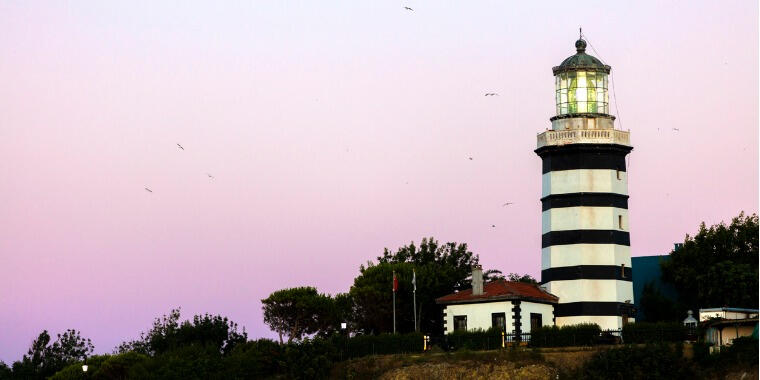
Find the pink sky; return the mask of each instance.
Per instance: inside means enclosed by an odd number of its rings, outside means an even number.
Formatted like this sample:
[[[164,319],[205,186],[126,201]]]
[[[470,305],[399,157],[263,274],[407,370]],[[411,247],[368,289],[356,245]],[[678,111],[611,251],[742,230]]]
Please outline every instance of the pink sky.
[[[246,328],[251,337],[274,336],[262,322],[260,300],[276,289],[310,284],[327,293],[348,291],[359,265],[383,252],[431,235],[443,241],[467,242],[486,268],[540,275],[541,161],[534,153],[536,134],[548,127],[555,108],[551,68],[573,53],[579,24],[604,61],[613,66],[619,127],[630,130],[634,147],[629,166],[631,243],[633,256],[664,254],[702,221],[715,223],[758,208],[758,10],[756,1],[609,2],[534,4],[527,2],[225,2],[223,8],[210,2],[51,2],[3,1],[0,8],[0,361],[18,360],[39,332],[74,328],[93,339],[97,352],[109,352],[122,341],[137,338],[155,317],[181,305],[184,317],[203,312],[226,315]]]

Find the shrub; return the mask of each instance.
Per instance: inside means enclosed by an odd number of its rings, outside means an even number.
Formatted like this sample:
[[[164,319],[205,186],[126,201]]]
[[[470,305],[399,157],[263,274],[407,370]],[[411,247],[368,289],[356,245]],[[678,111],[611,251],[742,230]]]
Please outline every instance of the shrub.
[[[601,351],[593,356],[572,378],[587,379],[675,379],[696,378],[696,373],[687,360],[683,358],[682,351],[667,344],[659,343],[657,344],[649,344],[644,347],[629,346]]]
[[[625,325],[622,330],[623,342],[627,344],[652,343],[661,342],[674,342],[683,341],[687,338],[688,329],[683,324],[676,322],[660,322],[654,323],[638,322]]]
[[[459,350],[463,349],[468,350],[490,350],[502,348],[502,334],[501,329],[491,328],[487,330],[483,330],[455,331],[446,335],[445,340],[445,349],[452,350]]]
[[[423,348],[423,334],[419,333],[410,333],[408,334],[391,334],[369,335],[363,335],[347,338],[344,336],[334,336],[331,341],[338,351],[339,359],[347,359],[370,355],[385,354],[397,354],[418,352],[422,352]]]
[[[548,326],[531,330],[531,336],[530,345],[534,347],[552,347],[575,346],[585,346],[594,345],[597,341],[601,333],[600,327],[596,324],[578,324],[559,327],[555,326]]]

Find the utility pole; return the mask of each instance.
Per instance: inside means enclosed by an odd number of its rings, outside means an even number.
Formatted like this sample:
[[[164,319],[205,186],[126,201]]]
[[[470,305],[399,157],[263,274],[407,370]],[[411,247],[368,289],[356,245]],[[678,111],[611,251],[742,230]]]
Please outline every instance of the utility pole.
[[[398,290],[398,282],[394,269],[393,274],[393,333],[396,334],[396,307],[395,303],[397,288]]]

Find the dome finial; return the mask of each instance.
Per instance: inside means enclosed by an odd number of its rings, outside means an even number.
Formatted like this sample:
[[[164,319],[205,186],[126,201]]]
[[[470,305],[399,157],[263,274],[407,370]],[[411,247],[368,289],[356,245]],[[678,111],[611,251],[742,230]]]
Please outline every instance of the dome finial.
[[[582,54],[580,53],[585,53],[585,51],[587,44],[581,37],[580,39],[576,41],[575,45],[577,52],[577,53]]]

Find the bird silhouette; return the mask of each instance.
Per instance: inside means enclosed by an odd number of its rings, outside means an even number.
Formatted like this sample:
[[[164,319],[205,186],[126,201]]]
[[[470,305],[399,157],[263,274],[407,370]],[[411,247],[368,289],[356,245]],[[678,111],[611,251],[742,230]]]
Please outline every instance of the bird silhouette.
[[[404,7],[406,10],[413,11],[413,9],[409,7],[406,6]]]
[[[469,160],[473,160],[473,158],[472,157],[468,157]]]
[[[498,96],[498,93],[486,93],[485,96]]]
[[[506,206],[514,204],[513,202],[508,202],[502,205],[503,207]]]
[[[492,228],[495,228],[495,225],[492,225]]]
[[[676,128],[672,128],[673,131],[680,131],[680,129]]]
[[[210,179],[214,179],[215,177],[208,173],[206,173],[207,175]]]
[[[152,190],[146,187],[145,186],[145,190],[151,193],[154,192]]]
[[[184,149],[179,143],[176,144],[180,149],[184,150]]]

